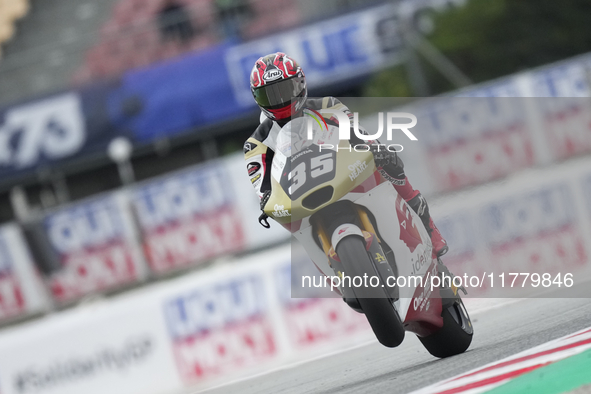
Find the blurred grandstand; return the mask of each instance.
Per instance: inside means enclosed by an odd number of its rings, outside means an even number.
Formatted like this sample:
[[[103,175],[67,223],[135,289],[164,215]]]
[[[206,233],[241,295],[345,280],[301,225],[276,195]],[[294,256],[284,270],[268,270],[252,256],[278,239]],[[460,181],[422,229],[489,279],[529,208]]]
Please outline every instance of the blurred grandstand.
[[[5,54],[1,70],[0,105],[98,79],[117,77],[127,70],[169,59],[187,52],[203,50],[226,40],[245,41],[322,19],[337,13],[345,13],[361,6],[369,6],[381,1],[333,0],[320,3],[309,0],[288,1],[284,0],[115,0],[80,2],[72,0],[61,0],[46,2],[33,0],[30,12],[26,1],[5,0],[3,14],[5,22],[0,38]],[[15,35],[13,25],[16,19],[26,15],[19,23],[19,33]]]
[[[380,4],[380,1],[335,0],[319,2],[307,0],[292,1],[284,0],[263,1],[259,0],[114,0],[81,2],[73,0],[30,1],[4,0],[0,21],[4,21],[1,37],[4,55],[0,63],[0,108],[8,109],[18,103],[30,102],[64,92],[75,91],[80,96],[89,135],[107,140],[107,135],[126,134],[133,126],[126,119],[140,112],[151,95],[155,97],[156,117],[179,118],[145,132],[146,138],[140,143],[136,143],[132,160],[136,178],[140,180],[239,149],[242,140],[256,123],[258,116],[251,105],[237,107],[218,81],[220,75],[206,75],[214,68],[223,69],[225,64],[215,64],[213,52],[272,34],[276,35],[291,28],[321,21],[327,18]],[[115,164],[107,159],[105,145],[94,143],[94,151],[56,162],[40,160],[33,164],[9,166],[17,171],[7,171],[0,181],[0,220],[7,221],[16,217],[10,208],[9,190],[17,183],[25,188],[16,192],[26,196],[29,204],[46,206],[81,198],[122,185]],[[220,107],[227,106],[228,110],[205,119],[185,119],[212,109],[186,103],[195,96],[206,97]],[[112,107],[115,94],[119,96],[129,82],[133,90],[142,89],[145,99],[134,95],[121,97],[119,110]],[[151,78],[155,85],[151,92],[133,82],[134,78]],[[344,93],[356,86],[348,83],[343,87],[333,85],[333,94]],[[194,88],[192,92],[172,91],[187,83],[204,86]],[[165,64],[190,62],[189,57],[195,61],[181,69]],[[177,108],[188,105],[191,115]],[[167,112],[166,107],[176,106],[177,111]],[[154,122],[149,116],[137,122]],[[31,171],[23,171],[27,165]]]

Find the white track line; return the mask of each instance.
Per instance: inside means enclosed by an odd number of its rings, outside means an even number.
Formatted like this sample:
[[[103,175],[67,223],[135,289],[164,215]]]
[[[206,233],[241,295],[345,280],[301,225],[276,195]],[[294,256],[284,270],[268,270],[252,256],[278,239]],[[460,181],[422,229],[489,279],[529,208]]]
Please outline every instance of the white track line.
[[[518,359],[525,356],[533,355],[591,338],[591,329],[588,327],[583,329],[505,358],[474,369],[410,393],[411,394],[434,394],[457,388],[522,369],[525,368],[557,361],[580,353],[591,348],[591,343],[584,344],[571,348],[558,351],[557,352],[521,361],[498,368],[494,367],[503,363]],[[512,377],[499,382],[495,382],[488,385],[464,391],[461,393],[468,394],[475,394],[487,391],[514,378]],[[484,372],[479,372],[490,368],[494,368]]]

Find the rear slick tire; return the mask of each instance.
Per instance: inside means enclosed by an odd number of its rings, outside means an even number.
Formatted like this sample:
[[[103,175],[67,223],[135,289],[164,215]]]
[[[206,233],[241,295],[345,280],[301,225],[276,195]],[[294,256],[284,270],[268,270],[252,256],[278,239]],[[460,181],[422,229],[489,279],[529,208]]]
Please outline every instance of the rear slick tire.
[[[387,296],[381,278],[378,287],[352,287],[353,292],[357,298],[360,305],[375,335],[380,343],[387,347],[397,347],[402,343],[405,333],[402,323],[396,310]],[[364,241],[360,237],[354,236],[348,236],[338,243],[336,252],[343,265],[344,269],[343,273],[351,278],[358,277],[363,278],[366,273],[368,278],[375,276],[379,276],[366,249]]]
[[[442,312],[443,322],[443,327],[433,334],[425,337],[419,337],[419,339],[430,354],[439,358],[445,358],[463,353],[467,350],[471,343],[473,335],[473,328],[469,317],[461,300],[459,300]],[[462,320],[466,326],[465,330],[462,326]],[[465,317],[462,312],[466,313]]]

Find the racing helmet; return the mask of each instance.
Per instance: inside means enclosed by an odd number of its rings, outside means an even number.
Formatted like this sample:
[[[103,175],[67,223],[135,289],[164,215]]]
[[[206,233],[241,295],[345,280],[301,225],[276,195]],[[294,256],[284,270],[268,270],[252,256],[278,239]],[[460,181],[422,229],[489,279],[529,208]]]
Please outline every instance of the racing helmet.
[[[301,68],[296,61],[280,51],[260,58],[256,62],[251,72],[250,79],[250,85],[252,93],[256,102],[266,116],[273,120],[289,120],[293,114],[300,112],[303,107],[307,97],[307,92],[305,76]]]

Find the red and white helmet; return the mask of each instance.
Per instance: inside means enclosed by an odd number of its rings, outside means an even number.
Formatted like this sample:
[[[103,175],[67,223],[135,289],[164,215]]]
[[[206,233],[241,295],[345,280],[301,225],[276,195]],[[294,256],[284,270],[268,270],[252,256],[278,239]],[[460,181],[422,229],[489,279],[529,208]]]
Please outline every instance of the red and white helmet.
[[[267,117],[274,120],[286,120],[302,109],[307,97],[307,92],[305,76],[301,68],[296,61],[285,54],[280,52],[259,58],[256,62],[251,72],[250,81],[250,86],[255,100]]]

